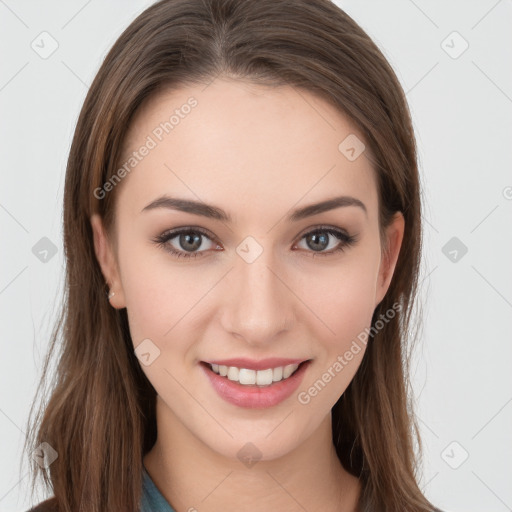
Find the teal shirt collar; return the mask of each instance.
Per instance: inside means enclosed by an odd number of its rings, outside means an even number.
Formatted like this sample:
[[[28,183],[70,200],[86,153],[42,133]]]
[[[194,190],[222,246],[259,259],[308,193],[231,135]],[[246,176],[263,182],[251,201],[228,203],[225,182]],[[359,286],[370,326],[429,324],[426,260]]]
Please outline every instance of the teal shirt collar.
[[[141,502],[140,512],[176,512],[160,492],[154,483],[144,466],[143,468],[143,482]]]

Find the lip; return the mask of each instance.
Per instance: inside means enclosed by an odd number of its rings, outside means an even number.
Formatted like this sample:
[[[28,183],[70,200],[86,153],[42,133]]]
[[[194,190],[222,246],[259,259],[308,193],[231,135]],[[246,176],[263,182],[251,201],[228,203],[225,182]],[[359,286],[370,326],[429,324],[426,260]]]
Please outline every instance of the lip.
[[[256,369],[266,369],[274,367],[275,361],[280,362],[275,366],[281,366],[283,361],[297,361],[288,364],[296,364],[301,363],[296,371],[287,379],[262,387],[255,385],[243,385],[235,381],[231,381],[226,377],[222,377],[211,370],[209,364],[224,364],[215,362],[211,363],[201,361],[200,366],[218,395],[227,402],[240,407],[255,409],[259,409],[272,407],[282,402],[291,396],[301,383],[312,360],[268,359],[255,363],[259,365],[263,363],[265,365],[260,368],[250,368],[242,365],[241,368]],[[230,360],[223,360],[231,363],[225,366],[238,366],[239,362],[245,360],[235,359]],[[268,366],[268,361],[272,361],[272,365]],[[233,363],[237,360],[237,364]]]
[[[300,359],[280,358],[274,357],[257,361],[245,358],[234,358],[222,360],[217,360],[203,361],[209,364],[215,364],[235,367],[256,370],[264,370],[292,364],[299,364],[307,360],[305,359]]]

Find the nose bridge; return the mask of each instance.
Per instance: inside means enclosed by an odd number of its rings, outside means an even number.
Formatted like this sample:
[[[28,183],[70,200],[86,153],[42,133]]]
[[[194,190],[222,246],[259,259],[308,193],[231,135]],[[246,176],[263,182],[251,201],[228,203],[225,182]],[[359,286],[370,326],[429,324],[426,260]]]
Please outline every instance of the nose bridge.
[[[242,256],[238,256],[228,282],[228,289],[229,299],[225,303],[227,309],[223,312],[224,328],[229,332],[240,335],[248,342],[252,344],[264,343],[268,341],[285,328],[290,310],[290,293],[282,282],[275,264],[271,249],[265,249],[252,262],[250,257],[245,257],[252,251],[253,257],[255,248],[249,245],[250,249],[249,253],[243,253],[244,244],[239,245]]]

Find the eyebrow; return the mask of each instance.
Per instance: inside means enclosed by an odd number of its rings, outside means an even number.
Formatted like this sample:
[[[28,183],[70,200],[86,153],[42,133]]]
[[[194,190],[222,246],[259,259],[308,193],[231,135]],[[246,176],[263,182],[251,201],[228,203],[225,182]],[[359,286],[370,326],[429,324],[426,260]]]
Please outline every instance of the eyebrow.
[[[140,213],[160,208],[171,209],[202,216],[213,219],[226,222],[232,222],[232,217],[221,208],[198,201],[167,196],[163,195],[145,206]],[[358,199],[350,196],[339,196],[334,198],[293,210],[287,217],[287,221],[294,222],[337,208],[353,206],[361,208],[367,216],[367,210],[365,204]]]

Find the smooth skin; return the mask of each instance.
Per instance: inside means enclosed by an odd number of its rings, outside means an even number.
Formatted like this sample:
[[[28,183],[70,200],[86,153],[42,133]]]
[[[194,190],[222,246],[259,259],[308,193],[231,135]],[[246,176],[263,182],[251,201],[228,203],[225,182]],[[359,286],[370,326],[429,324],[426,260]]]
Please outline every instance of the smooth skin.
[[[388,290],[403,238],[404,218],[399,212],[386,232],[390,251],[384,252],[379,238],[377,181],[366,151],[351,162],[337,147],[350,134],[365,139],[348,119],[321,98],[288,86],[270,88],[221,76],[208,86],[196,85],[159,93],[142,106],[133,121],[124,145],[126,159],[143,144],[161,122],[193,96],[199,103],[139,162],[117,187],[115,234],[109,239],[98,214],[91,217],[96,255],[105,279],[115,294],[109,301],[114,308],[126,308],[134,347],[149,338],[161,353],[149,366],[141,366],[157,393],[157,442],[144,459],[145,466],[165,498],[180,512],[195,508],[201,512],[231,510],[254,512],[281,511],[355,511],[361,483],[341,466],[332,442],[331,409],[357,372],[366,345],[307,405],[299,403],[297,393],[308,390],[371,324],[372,313]],[[216,395],[198,362],[233,357],[288,357],[313,360],[298,391],[283,402],[267,409],[250,409],[232,405]],[[221,208],[233,217],[231,223],[167,208],[142,209],[163,194],[204,202]],[[285,220],[292,210],[343,194],[362,200],[368,212],[357,206],[339,207],[296,222]],[[152,239],[171,229],[194,226],[206,231],[196,248],[181,244],[179,235],[160,246]],[[357,242],[341,251],[331,252],[343,242],[323,231],[326,242],[320,249],[307,234],[324,225],[357,237]],[[264,251],[251,264],[239,255],[236,248],[248,237],[252,237]],[[248,468],[236,455],[249,441],[261,452],[261,459]],[[186,253],[199,253],[196,258],[175,257],[164,246]]]

